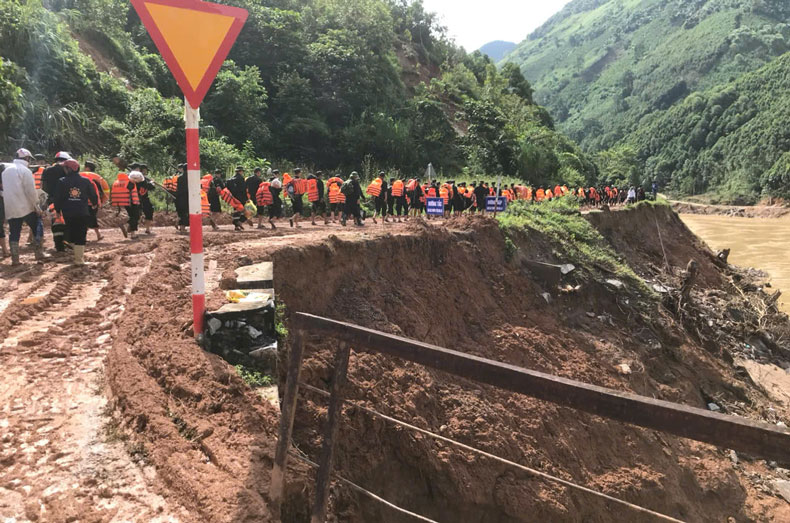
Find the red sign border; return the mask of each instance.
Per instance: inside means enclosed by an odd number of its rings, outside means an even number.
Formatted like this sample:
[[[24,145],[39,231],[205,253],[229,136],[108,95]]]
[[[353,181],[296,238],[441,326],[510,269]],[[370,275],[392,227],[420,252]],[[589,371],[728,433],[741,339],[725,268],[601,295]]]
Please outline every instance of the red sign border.
[[[174,77],[187,100],[193,108],[197,108],[202,102],[240,32],[249,15],[248,11],[241,8],[194,0],[130,0],[134,8]],[[209,65],[197,88],[193,89],[161,32],[158,28],[146,6],[150,3],[234,17],[234,20],[226,36]],[[197,33],[194,38],[201,38]]]

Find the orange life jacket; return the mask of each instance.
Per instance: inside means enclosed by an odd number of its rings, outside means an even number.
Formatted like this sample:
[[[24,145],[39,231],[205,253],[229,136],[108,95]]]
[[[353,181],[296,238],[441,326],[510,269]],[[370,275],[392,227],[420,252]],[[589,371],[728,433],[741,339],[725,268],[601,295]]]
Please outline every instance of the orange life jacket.
[[[489,196],[496,196],[496,191],[495,187],[491,186],[493,187],[489,187]]]
[[[175,193],[177,189],[177,180],[178,176],[172,176],[164,179],[163,184],[164,188],[171,193]]]
[[[205,174],[201,179],[201,186],[202,190],[208,193],[210,187],[213,180],[213,175],[209,174]]]
[[[554,197],[558,197],[562,195],[562,190],[560,186],[558,185],[556,185],[552,192],[552,193]]]
[[[220,197],[233,208],[234,211],[239,212],[244,212],[244,205],[237,199],[233,196],[231,192],[228,188],[224,188],[220,193]]]
[[[96,186],[99,199],[99,204],[100,206],[106,203],[109,199],[110,189],[109,185],[104,178],[96,173],[90,172],[81,172],[80,175],[92,181]]]
[[[583,198],[582,199],[586,198],[585,192],[583,188],[579,188],[578,190],[578,194],[579,198]]]
[[[600,201],[600,196],[597,190],[593,187],[591,187],[590,190],[590,197],[596,201]]]
[[[427,196],[432,198],[436,198],[437,196],[437,191],[435,187],[433,186],[429,186],[426,191]]]
[[[546,196],[546,192],[543,188],[539,188],[536,192],[535,197],[536,201],[542,201]]]
[[[41,188],[41,178],[44,171],[44,167],[42,166],[37,169],[38,170],[34,173],[35,189],[40,190]]]
[[[547,189],[545,192],[545,197],[546,199],[550,199],[554,198],[554,194],[551,189]]]
[[[136,185],[132,184],[133,188],[129,190],[129,179],[127,173],[119,173],[117,178],[113,185],[112,184],[110,201],[112,206],[121,207],[126,207],[132,205],[139,205],[140,203]]]
[[[294,191],[294,195],[299,196],[305,194],[308,190],[307,180],[303,178],[295,178],[291,181],[293,181]]]
[[[340,178],[336,176],[327,180],[326,185],[330,204],[337,204],[345,202],[345,195],[341,191],[341,187],[344,181]]]
[[[440,189],[439,190],[439,197],[444,201],[444,205],[448,205],[449,203],[450,197],[449,195],[450,193],[446,185],[442,185]]]
[[[203,216],[210,216],[211,212],[210,205],[208,199],[206,190],[201,190],[200,194],[201,200],[201,212]]]
[[[426,203],[427,199],[427,192],[428,186],[429,185],[425,184],[422,186],[422,195],[420,196],[420,200],[423,204]]]
[[[258,206],[265,206],[273,204],[273,198],[272,194],[270,190],[271,183],[267,181],[263,181],[260,185],[257,191],[256,196],[256,202]]]
[[[407,182],[406,186],[406,190],[407,192],[411,192],[415,190],[417,185],[417,183],[415,179],[411,179]]]
[[[318,183],[317,179],[313,178],[307,180],[307,186],[308,202],[315,202],[319,201]]]
[[[392,195],[395,197],[399,197],[403,196],[404,192],[404,182],[401,180],[397,180],[393,182],[392,187]]]
[[[56,211],[54,204],[50,204],[48,209],[50,217],[52,224],[65,224],[65,221],[61,213]]]
[[[567,195],[569,192],[568,186],[564,185],[562,187],[561,185],[562,195]]]
[[[381,193],[382,185],[383,182],[381,178],[377,178],[369,184],[366,190],[366,193],[374,197],[379,197]]]

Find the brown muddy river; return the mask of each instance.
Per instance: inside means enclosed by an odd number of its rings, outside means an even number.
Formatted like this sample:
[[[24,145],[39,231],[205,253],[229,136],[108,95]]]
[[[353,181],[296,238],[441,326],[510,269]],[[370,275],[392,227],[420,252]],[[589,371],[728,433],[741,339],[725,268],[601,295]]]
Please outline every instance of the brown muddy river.
[[[731,263],[744,267],[755,267],[767,272],[771,277],[771,282],[774,287],[782,290],[783,294],[779,302],[783,311],[790,313],[790,218],[743,218],[712,215],[702,215],[680,214],[681,218],[688,227],[714,250],[730,248],[731,252],[729,259]]]

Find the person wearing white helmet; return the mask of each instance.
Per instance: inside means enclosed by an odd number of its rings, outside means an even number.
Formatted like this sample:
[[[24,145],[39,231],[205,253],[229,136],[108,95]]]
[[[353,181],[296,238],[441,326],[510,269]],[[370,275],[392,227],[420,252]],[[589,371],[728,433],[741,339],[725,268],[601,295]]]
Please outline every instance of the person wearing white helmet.
[[[1,176],[4,200],[5,215],[9,225],[9,247],[12,259],[12,266],[20,265],[19,248],[19,241],[23,224],[27,224],[34,233],[34,247],[36,259],[41,261],[44,257],[41,243],[43,232],[40,222],[40,216],[42,211],[38,204],[38,197],[35,187],[34,176],[28,167],[32,154],[26,149],[22,148],[18,150],[12,163],[7,165]]]
[[[58,181],[66,175],[66,171],[62,163],[73,158],[71,156],[68,152],[60,151],[55,155],[55,163],[51,166],[45,169],[41,177],[41,188],[47,195],[47,205],[51,204]]]

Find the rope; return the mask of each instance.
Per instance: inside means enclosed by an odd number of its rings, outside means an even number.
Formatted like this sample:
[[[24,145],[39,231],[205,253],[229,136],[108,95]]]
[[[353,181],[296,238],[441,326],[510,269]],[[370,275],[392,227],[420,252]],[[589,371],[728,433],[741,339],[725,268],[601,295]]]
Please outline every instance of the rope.
[[[570,488],[605,499],[611,502],[625,506],[635,511],[651,515],[661,520],[677,523],[683,523],[682,521],[669,516],[583,486],[509,460],[456,441],[370,409],[356,402],[346,401],[348,403],[374,416],[460,448],[489,458],[514,467],[533,475],[552,482],[558,483]],[[331,397],[330,393],[305,383],[300,383],[300,387],[325,397]]]
[[[428,523],[438,523],[437,521],[429,519],[423,516],[407,510],[396,505],[363,488],[347,479],[335,474],[332,475],[339,481],[352,489],[369,497],[374,500],[383,504],[398,512],[412,517],[420,521]],[[306,457],[292,450],[290,454],[299,460],[315,468],[320,466]]]

